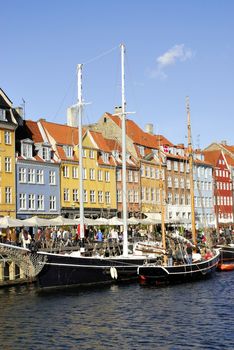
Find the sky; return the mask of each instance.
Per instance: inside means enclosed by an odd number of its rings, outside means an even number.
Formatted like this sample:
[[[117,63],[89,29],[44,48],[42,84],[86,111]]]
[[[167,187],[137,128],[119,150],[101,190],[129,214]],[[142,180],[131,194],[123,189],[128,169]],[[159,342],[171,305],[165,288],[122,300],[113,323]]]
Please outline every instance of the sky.
[[[230,0],[134,0],[49,0],[32,1],[24,0],[0,0],[1,16],[0,85],[15,106],[21,106],[25,100],[25,119],[38,120],[43,117],[48,121],[59,123],[66,123],[66,109],[77,102],[77,87],[76,68],[78,63],[83,63],[83,97],[86,102],[92,102],[85,107],[84,124],[96,122],[105,112],[113,112],[115,106],[121,105],[121,77],[120,44],[124,43],[126,50],[126,63],[125,67],[127,111],[136,113],[128,116],[144,129],[147,123],[153,124],[155,134],[162,134],[175,144],[180,143],[187,144],[186,111],[186,96],[189,96],[193,147],[205,148],[212,142],[225,140],[230,144],[234,144],[234,129],[233,125],[234,111],[234,20],[234,1]]]

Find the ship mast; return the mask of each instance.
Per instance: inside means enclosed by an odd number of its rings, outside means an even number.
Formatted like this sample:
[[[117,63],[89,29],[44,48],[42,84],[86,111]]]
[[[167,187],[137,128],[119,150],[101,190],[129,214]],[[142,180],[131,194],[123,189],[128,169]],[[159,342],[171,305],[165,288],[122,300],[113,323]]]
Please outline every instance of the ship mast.
[[[192,236],[193,244],[195,244],[196,246],[197,240],[196,236],[195,217],[195,213],[194,194],[194,190],[193,171],[193,154],[191,136],[191,127],[190,112],[189,97],[186,98],[187,116],[187,121],[188,141],[188,150],[189,162],[190,188],[190,192],[191,212],[191,216],[192,232]]]
[[[83,158],[82,137],[82,128],[83,110],[84,102],[83,104],[82,93],[82,64],[78,64],[77,69],[78,92],[78,100],[77,104],[78,110],[78,127],[79,149],[79,183],[80,215],[80,237],[82,241],[84,238],[84,203],[83,196],[84,198],[83,181]]]
[[[126,173],[126,112],[125,107],[126,109],[125,90],[125,60],[124,62],[125,54],[125,48],[124,44],[120,44],[121,52],[121,77],[122,107],[122,161],[122,186],[123,192],[122,196],[123,210],[123,255],[126,256],[128,255],[128,244],[127,223],[127,194]]]
[[[159,161],[160,179],[160,195],[161,213],[161,224],[162,242],[162,246],[165,251],[166,249],[166,239],[165,222],[165,214],[164,195],[165,195],[164,188],[164,183],[165,179],[164,178],[164,171],[162,168],[162,164],[163,160],[162,155],[159,156]],[[160,148],[159,150],[159,154],[161,154],[161,152]],[[165,261],[166,257],[164,254],[164,259]]]

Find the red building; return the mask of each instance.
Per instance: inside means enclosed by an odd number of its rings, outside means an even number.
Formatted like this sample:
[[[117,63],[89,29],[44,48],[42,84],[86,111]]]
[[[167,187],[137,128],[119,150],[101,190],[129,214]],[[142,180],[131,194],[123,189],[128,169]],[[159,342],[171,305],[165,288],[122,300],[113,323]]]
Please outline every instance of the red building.
[[[214,169],[213,175],[214,179],[214,207],[216,218],[217,226],[221,227],[228,224],[233,224],[233,197],[232,184],[231,169],[234,163],[233,159],[226,155],[220,150],[216,150],[212,151],[204,151],[205,160],[213,165]]]

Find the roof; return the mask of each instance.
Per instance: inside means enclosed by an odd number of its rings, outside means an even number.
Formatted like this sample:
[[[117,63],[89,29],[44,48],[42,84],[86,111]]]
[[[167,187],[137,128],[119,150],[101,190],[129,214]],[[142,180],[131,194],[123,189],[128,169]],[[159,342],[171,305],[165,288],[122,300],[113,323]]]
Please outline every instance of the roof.
[[[215,166],[217,165],[219,159],[222,154],[221,150],[215,150],[213,151],[204,151],[203,153],[205,158],[205,162],[207,162]]]
[[[34,142],[35,143],[40,143],[44,141],[43,139],[37,123],[37,122],[30,120],[26,120],[25,123],[26,128],[30,131],[31,135],[31,137],[30,137]]]
[[[12,107],[12,102],[1,88],[0,89],[0,108],[6,109],[4,108],[7,108],[8,109]]]
[[[51,135],[56,142],[57,144],[66,145],[77,145],[78,143],[78,128],[56,123],[48,122],[43,119],[39,120],[39,121],[47,133]],[[83,128],[83,135],[85,131]]]
[[[153,135],[149,133],[143,131],[133,120],[127,119],[126,120],[126,133],[128,137],[132,139],[133,142],[139,145],[140,145],[151,148],[156,148],[161,145],[168,145],[173,146],[173,144],[163,136],[161,135]],[[121,124],[122,122],[120,117],[116,115],[112,115],[108,113],[106,113],[121,129]]]

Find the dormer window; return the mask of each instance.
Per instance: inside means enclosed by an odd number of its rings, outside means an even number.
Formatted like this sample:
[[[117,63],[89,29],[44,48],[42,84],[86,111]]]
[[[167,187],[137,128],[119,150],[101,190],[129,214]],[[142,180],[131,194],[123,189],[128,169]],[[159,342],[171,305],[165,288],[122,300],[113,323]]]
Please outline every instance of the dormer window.
[[[107,153],[102,153],[102,158],[104,162],[105,163],[109,163],[109,154]]]
[[[31,141],[32,142],[28,141],[30,142],[22,142],[21,147],[21,153],[23,157],[28,158],[32,158],[32,150],[33,142]]]
[[[119,158],[119,151],[118,150],[114,150],[113,149],[112,154],[116,159]]]
[[[6,116],[6,111],[4,109],[0,109],[0,120],[3,121],[7,121]]]
[[[42,150],[42,156],[43,160],[49,160],[50,158],[50,148],[48,147],[44,147],[43,145]]]
[[[145,151],[143,146],[138,146],[138,150],[139,150],[141,156],[144,156],[145,155]]]
[[[73,147],[71,146],[64,146],[64,150],[66,155],[66,157],[71,158],[73,157]]]

